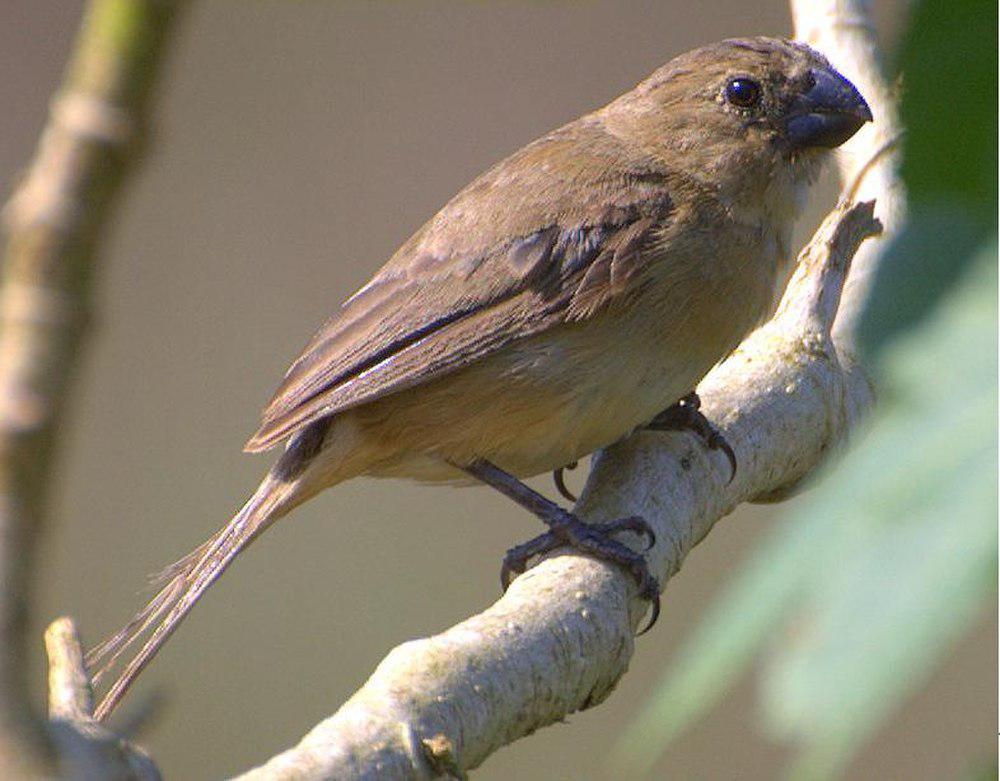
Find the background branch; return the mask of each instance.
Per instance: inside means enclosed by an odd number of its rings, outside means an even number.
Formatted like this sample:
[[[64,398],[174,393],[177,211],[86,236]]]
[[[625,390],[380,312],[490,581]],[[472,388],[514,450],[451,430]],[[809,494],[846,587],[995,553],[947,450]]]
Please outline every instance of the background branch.
[[[49,732],[55,745],[59,778],[72,779],[98,779],[119,778],[137,781],[159,781],[160,775],[154,763],[143,750],[121,739],[93,718],[94,704],[92,690],[77,629],[70,618],[60,618],[51,624],[44,635],[49,664],[48,686],[49,714]]]
[[[55,97],[33,162],[4,211],[5,234],[0,302],[0,649],[0,777],[21,778],[39,770],[42,745],[27,719],[32,710],[26,693],[25,636],[35,549],[44,523],[57,439],[85,331],[99,243],[112,216],[114,202],[124,180],[140,157],[151,101],[169,36],[181,3],[164,0],[96,0],[89,5],[63,83]]]
[[[903,225],[906,208],[906,194],[899,173],[899,143],[902,134],[896,85],[888,83],[885,77],[872,14],[873,0],[791,0],[796,37],[824,53],[838,69],[855,84],[868,101],[875,115],[875,122],[865,126],[838,150],[838,163],[842,180],[848,188],[855,184],[855,177],[863,170],[863,176],[853,187],[853,198],[859,200],[876,199],[877,213],[885,228],[884,241],[863,246],[854,260],[833,334],[841,350],[850,349],[859,314],[864,307],[882,248],[892,240]]]

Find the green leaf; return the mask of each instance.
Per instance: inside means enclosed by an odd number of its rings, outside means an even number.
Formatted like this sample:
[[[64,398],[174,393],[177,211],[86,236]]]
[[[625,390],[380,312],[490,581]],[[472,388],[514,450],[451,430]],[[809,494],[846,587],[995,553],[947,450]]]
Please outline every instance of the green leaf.
[[[997,4],[991,0],[926,0],[912,5],[912,17],[903,44],[899,65],[904,77],[901,107],[903,124],[908,130],[903,172],[911,200],[916,203],[951,202],[975,215],[982,225],[996,227],[997,176],[997,114],[996,107],[997,41]]]
[[[911,204],[908,221],[886,251],[875,272],[869,301],[859,321],[857,339],[867,365],[875,366],[880,359],[880,351],[887,341],[913,327],[925,316],[940,296],[960,278],[978,246],[982,243],[982,231],[968,211],[952,203],[939,203],[930,208],[917,203]]]
[[[773,734],[804,746],[792,776],[811,779],[832,777],[906,692],[924,679],[941,653],[981,614],[996,584],[997,450],[996,245],[977,253],[972,270],[922,325],[889,345],[883,382],[890,396],[880,409],[870,435],[808,499],[799,512],[830,534],[841,528],[840,561],[809,587],[789,640],[775,649],[763,687],[766,722]]]
[[[996,76],[998,65],[995,32],[997,25],[997,4],[988,0],[926,0],[912,5],[912,17],[901,50],[900,64],[903,77],[901,112],[905,132],[902,174],[907,187],[910,212],[908,223],[877,268],[868,305],[859,328],[859,343],[870,361],[878,360],[877,351],[885,340],[915,323],[961,276],[975,249],[997,232],[997,146]]]

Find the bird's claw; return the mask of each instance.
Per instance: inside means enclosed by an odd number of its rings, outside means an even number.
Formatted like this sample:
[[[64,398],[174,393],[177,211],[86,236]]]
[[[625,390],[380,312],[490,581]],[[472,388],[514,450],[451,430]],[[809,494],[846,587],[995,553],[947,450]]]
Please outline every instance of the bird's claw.
[[[559,493],[570,502],[576,502],[577,498],[567,487],[564,480],[564,471],[576,469],[579,463],[575,461],[556,469],[552,473],[553,481]]]
[[[548,532],[510,549],[504,557],[501,569],[501,587],[506,591],[515,576],[522,574],[526,570],[529,561],[561,547],[566,546],[599,559],[617,564],[628,570],[638,584],[639,596],[650,601],[652,606],[652,617],[639,635],[644,634],[655,624],[660,612],[659,584],[656,578],[650,573],[644,556],[612,538],[612,534],[627,531],[644,536],[647,542],[647,551],[655,545],[655,533],[646,521],[637,515],[602,523],[586,524],[567,512],[565,517]]]
[[[656,535],[652,528],[642,516],[629,516],[608,522],[603,522],[589,525],[591,529],[596,529],[601,535],[610,536],[622,531],[628,531],[646,537],[645,553],[650,550],[656,545]]]
[[[737,460],[734,451],[720,431],[704,415],[700,410],[700,399],[696,393],[692,392],[681,399],[675,404],[659,413],[646,425],[647,429],[654,431],[691,431],[700,438],[708,449],[722,451],[729,463],[731,471],[728,483],[733,481],[737,470]]]

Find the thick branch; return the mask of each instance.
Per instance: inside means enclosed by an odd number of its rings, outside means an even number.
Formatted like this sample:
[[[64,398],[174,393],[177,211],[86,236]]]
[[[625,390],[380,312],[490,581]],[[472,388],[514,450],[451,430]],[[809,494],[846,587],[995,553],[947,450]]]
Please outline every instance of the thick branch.
[[[168,34],[180,3],[163,0],[95,0],[89,7],[63,84],[53,101],[48,122],[28,172],[4,211],[6,239],[3,257],[0,320],[0,650],[0,777],[25,777],[32,744],[26,715],[32,712],[25,691],[25,630],[35,545],[41,531],[53,465],[54,435],[62,417],[85,326],[98,243],[112,214],[113,203],[125,177],[138,158],[155,78],[160,68]]]
[[[247,779],[432,778],[445,772],[459,777],[506,743],[603,700],[624,672],[633,651],[633,634],[648,604],[636,598],[630,576],[614,566],[575,555],[555,555],[518,578],[504,596],[488,610],[435,637],[410,642],[393,649],[362,688],[336,714],[313,729],[300,744],[243,777]],[[842,367],[828,333],[844,275],[861,240],[880,231],[869,203],[838,208],[825,222],[808,248],[777,317],[757,332],[698,388],[704,405],[735,450],[740,465],[736,479],[727,486],[728,466],[723,456],[709,456],[691,434],[641,433],[599,455],[576,511],[591,521],[639,514],[652,524],[659,541],[648,557],[652,568],[664,580],[678,570],[686,554],[705,536],[715,522],[741,502],[801,478],[871,401],[870,387],[860,372]]]

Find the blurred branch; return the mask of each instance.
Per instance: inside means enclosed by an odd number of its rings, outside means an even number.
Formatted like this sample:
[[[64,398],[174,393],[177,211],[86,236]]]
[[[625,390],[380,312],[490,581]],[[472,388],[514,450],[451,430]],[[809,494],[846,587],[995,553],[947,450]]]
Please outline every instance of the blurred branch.
[[[853,339],[857,316],[864,307],[882,248],[892,240],[903,224],[906,210],[906,194],[899,172],[899,140],[902,135],[897,92],[899,87],[886,81],[872,14],[873,0],[790,0],[797,37],[827,55],[833,65],[852,81],[866,98],[875,115],[875,122],[863,128],[839,149],[838,160],[842,181],[850,187],[859,171],[864,174],[853,189],[857,200],[876,199],[877,215],[885,226],[886,232],[881,242],[862,247],[854,261],[834,334],[840,349],[848,349]]]
[[[648,605],[636,598],[630,577],[617,568],[577,555],[553,555],[514,581],[507,593],[489,609],[434,637],[408,642],[391,651],[364,685],[337,712],[310,731],[299,744],[245,775],[243,779],[400,778],[462,777],[500,747],[605,699],[626,669],[633,650],[633,633]],[[863,247],[848,281],[851,262],[863,240],[882,231],[871,202],[837,205],[805,249],[775,318],[752,335],[698,387],[704,408],[736,451],[740,469],[730,485],[724,457],[707,454],[691,435],[640,433],[598,455],[576,512],[592,520],[641,515],[654,527],[658,542],[648,556],[652,571],[665,582],[716,523],[742,501],[783,497],[837,446],[872,405],[872,389],[849,349],[855,320],[884,240]],[[860,132],[841,159],[841,173],[854,196],[878,199],[880,215],[892,232],[901,220],[903,198],[889,141],[899,136],[894,99],[881,74],[868,2],[804,2],[792,2],[799,34],[829,56],[859,87],[876,111],[875,128]],[[862,181],[851,180],[864,168]]]
[[[71,619],[61,618],[51,624],[44,635],[49,662],[48,684],[49,688],[49,732],[56,747],[59,777],[75,779],[122,778],[137,781],[158,781],[161,777],[155,765],[143,750],[117,737],[93,718],[93,695],[77,630]]]
[[[44,745],[31,725],[31,709],[26,692],[26,629],[32,577],[38,573],[34,551],[43,528],[58,436],[84,335],[99,243],[110,220],[121,185],[140,157],[150,105],[171,30],[182,3],[165,0],[93,0],[87,9],[63,83],[53,101],[33,162],[4,210],[5,241],[0,292],[0,650],[0,778],[21,778],[40,771]]]

